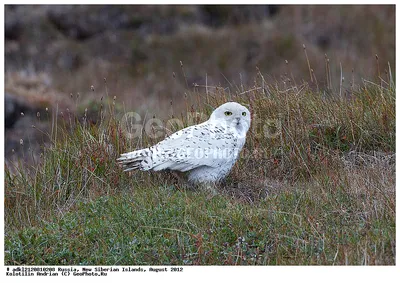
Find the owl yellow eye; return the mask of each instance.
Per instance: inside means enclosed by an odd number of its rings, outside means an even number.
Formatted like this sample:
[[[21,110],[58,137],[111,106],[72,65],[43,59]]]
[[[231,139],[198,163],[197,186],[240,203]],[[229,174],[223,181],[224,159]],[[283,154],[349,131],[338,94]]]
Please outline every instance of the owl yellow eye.
[[[231,116],[232,114],[232,112],[228,111],[226,111],[223,113],[227,116]]]
[[[246,112],[242,112],[242,116],[246,116],[248,114]]]

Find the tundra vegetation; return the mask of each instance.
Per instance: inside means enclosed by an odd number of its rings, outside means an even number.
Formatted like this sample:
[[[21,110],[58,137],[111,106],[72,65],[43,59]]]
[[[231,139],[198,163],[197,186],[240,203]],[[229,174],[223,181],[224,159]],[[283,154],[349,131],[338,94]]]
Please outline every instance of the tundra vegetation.
[[[107,82],[92,89],[100,97],[93,112],[86,109],[77,115],[57,109],[43,109],[37,119],[46,116],[54,123],[50,130],[44,133],[50,142],[43,148],[40,156],[27,165],[17,158],[5,163],[5,265],[156,265],[395,265],[395,86],[392,72],[388,64],[387,71],[374,78],[344,87],[341,82],[331,82],[328,68],[325,83],[318,85],[310,68],[308,81],[295,82],[289,70],[282,79],[273,83],[266,82],[261,71],[257,70],[253,85],[233,84],[226,88],[207,85],[190,85],[182,96],[186,109],[180,113],[172,113],[160,123],[147,123],[151,117],[145,117],[137,124],[140,134],[133,136],[126,118],[129,111],[107,87]],[[152,145],[174,131],[207,118],[214,108],[228,101],[235,101],[247,106],[252,114],[252,125],[239,160],[225,181],[217,185],[218,193],[192,188],[185,183],[184,177],[168,172],[140,172],[124,173],[115,161],[120,153]],[[29,147],[29,140],[21,140],[20,147]],[[165,130],[163,135],[151,135],[152,131]],[[74,98],[79,109],[79,97]]]

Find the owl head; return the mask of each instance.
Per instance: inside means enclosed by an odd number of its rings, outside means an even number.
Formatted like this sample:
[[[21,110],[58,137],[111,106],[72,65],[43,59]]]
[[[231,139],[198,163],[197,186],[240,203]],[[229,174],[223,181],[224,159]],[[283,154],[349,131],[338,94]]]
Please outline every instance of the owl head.
[[[248,109],[240,104],[235,102],[228,102],[223,104],[214,110],[210,117],[210,122],[219,123],[227,126],[232,129],[235,129],[239,134],[246,135],[247,132],[250,126],[251,120],[250,113]]]

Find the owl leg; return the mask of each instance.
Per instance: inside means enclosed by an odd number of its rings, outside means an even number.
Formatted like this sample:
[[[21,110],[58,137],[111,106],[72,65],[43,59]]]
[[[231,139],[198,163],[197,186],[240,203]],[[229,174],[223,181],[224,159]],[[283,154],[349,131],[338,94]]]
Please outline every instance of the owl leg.
[[[208,193],[207,200],[209,200],[218,195],[219,194],[217,185],[215,184],[217,183],[210,183],[212,184],[207,184],[206,187],[206,192]]]
[[[219,193],[217,184],[213,182],[209,182],[205,183],[201,183],[193,185],[193,187],[197,190],[207,193],[207,200],[209,200],[218,195]]]

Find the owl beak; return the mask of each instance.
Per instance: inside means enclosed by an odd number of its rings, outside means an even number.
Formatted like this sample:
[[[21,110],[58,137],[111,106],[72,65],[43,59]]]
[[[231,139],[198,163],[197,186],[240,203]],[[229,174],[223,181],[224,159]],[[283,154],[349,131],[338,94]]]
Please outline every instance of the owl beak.
[[[238,126],[240,123],[240,117],[237,117],[236,120]]]

